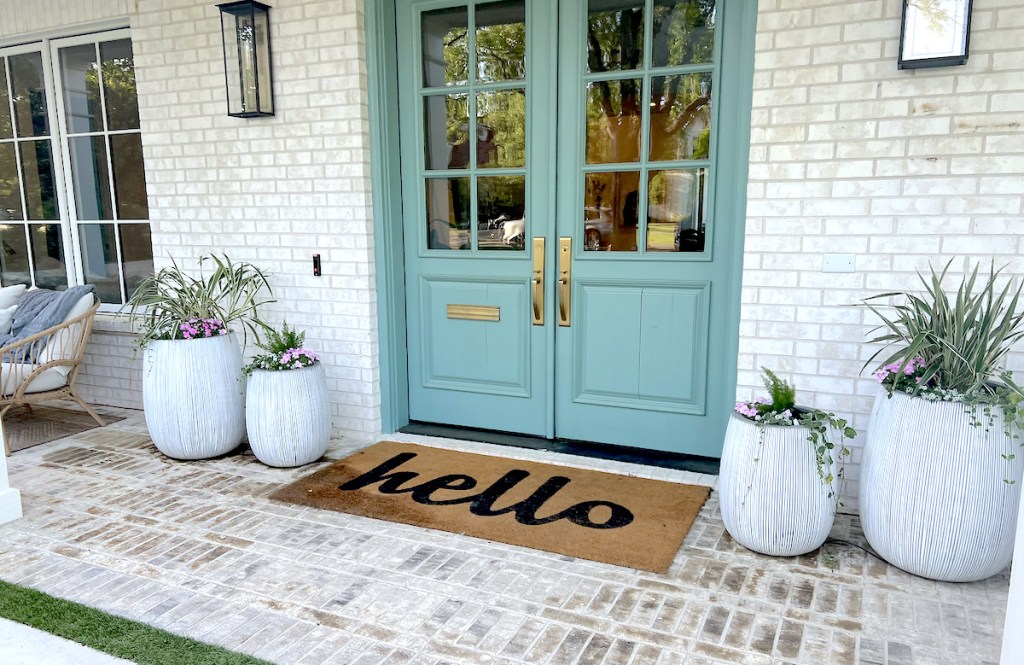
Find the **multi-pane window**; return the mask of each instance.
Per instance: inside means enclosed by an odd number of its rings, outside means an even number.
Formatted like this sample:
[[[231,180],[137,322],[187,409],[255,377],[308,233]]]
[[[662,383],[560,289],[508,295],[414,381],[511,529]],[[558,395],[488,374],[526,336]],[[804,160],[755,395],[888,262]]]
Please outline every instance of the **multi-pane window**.
[[[715,54],[716,7],[714,0],[588,0],[586,98],[584,225],[585,249],[624,252],[704,252],[708,218],[707,184],[713,167],[711,156],[713,85],[716,67]]]
[[[35,284],[46,289],[67,287],[67,269],[64,258],[64,234],[60,222],[55,169],[53,138],[42,54],[30,51],[20,53],[12,52],[0,58],[0,280],[4,284]]]
[[[93,283],[104,303],[123,304],[143,278],[154,271],[132,46],[126,30],[48,42],[0,51],[0,281],[4,285],[23,283],[49,288],[64,288],[70,283]]]
[[[64,137],[65,157],[70,184],[69,211],[74,224],[81,275],[85,283],[94,284],[103,302],[120,303],[130,296],[141,280],[154,271],[144,170],[133,55],[130,40],[125,36],[119,39],[78,38],[53,43],[55,69],[59,72],[60,116]]]

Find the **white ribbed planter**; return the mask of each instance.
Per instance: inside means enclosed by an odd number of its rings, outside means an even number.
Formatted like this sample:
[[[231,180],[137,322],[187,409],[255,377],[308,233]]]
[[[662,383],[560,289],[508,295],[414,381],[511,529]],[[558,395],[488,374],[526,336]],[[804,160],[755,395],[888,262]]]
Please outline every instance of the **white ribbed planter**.
[[[962,403],[934,402],[896,392],[890,399],[883,392],[876,398],[864,452],[860,483],[860,514],[865,536],[877,553],[890,563],[906,571],[935,580],[961,582],[982,580],[1003,570],[1011,562],[1024,465],[1024,455],[1019,442],[1006,437],[1001,410],[993,413],[993,422],[979,412],[983,427],[974,426]],[[1002,456],[1011,453],[1017,456],[1011,461]]]
[[[833,525],[836,499],[828,497],[829,488],[819,476],[814,449],[808,439],[808,429],[801,426],[758,425],[733,412],[727,430],[720,468],[719,485],[721,512],[726,528],[735,541],[751,550],[772,556],[795,556],[815,550],[824,543]]]
[[[154,341],[147,346],[143,358],[143,401],[146,420],[150,435],[158,450],[169,457],[183,460],[206,459],[226,454],[238,446],[245,436],[245,405],[241,350],[233,334],[210,338]]]
[[[310,463],[323,456],[331,434],[331,417],[324,368],[320,362],[304,368],[274,371],[256,369],[248,380],[246,404],[246,421],[250,446],[258,459],[266,465],[278,467],[292,467]]]

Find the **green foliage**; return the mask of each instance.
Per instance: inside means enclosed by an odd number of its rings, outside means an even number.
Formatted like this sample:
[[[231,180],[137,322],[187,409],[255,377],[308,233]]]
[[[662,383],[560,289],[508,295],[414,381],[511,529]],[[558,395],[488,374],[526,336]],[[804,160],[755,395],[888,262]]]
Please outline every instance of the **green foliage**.
[[[266,661],[180,636],[73,602],[54,597],[32,589],[0,581],[0,616],[76,642],[111,655],[144,665],[270,665]],[[37,654],[44,662],[46,654]]]
[[[884,345],[866,362],[864,366],[898,363],[904,366],[918,356],[924,359],[924,370],[915,393],[925,388],[936,388],[969,396],[992,392],[991,382],[998,377],[1015,392],[1021,394],[1010,376],[999,369],[1010,349],[1024,336],[1024,312],[1017,311],[1023,285],[1015,287],[1009,279],[1001,289],[998,284],[1002,269],[996,270],[993,264],[987,277],[979,283],[979,265],[962,279],[954,297],[950,297],[942,288],[951,261],[938,273],[930,267],[930,277],[919,276],[924,288],[924,293],[890,292],[867,298],[863,302],[883,323],[872,331],[883,332],[868,341]],[[888,314],[874,301],[887,300],[896,295],[906,301],[894,307],[895,315]]]
[[[842,499],[832,486],[836,478],[844,477],[843,461],[852,453],[844,444],[845,439],[854,439],[858,434],[845,419],[839,418],[833,413],[814,409],[800,409],[795,404],[796,387],[782,379],[769,369],[762,367],[764,384],[770,396],[766,398],[759,398],[751,402],[739,402],[735,407],[736,412],[757,424],[761,428],[771,425],[790,426],[802,426],[808,430],[807,440],[814,450],[818,474],[823,483],[829,488],[828,496],[835,501],[836,511],[842,506]],[[841,462],[838,471],[833,473],[836,461]],[[832,440],[832,433],[838,435],[838,443]],[[764,441],[762,428],[761,446]]]
[[[179,326],[190,319],[218,319],[228,326],[234,323],[240,324],[245,334],[252,333],[259,341],[259,330],[267,327],[258,320],[257,311],[258,306],[274,301],[265,299],[262,294],[272,295],[266,276],[260,269],[249,263],[234,263],[225,255],[207,255],[199,259],[200,270],[210,264],[213,268],[209,275],[196,277],[187,274],[172,258],[172,265],[143,280],[127,303],[131,320],[139,328],[138,347],[143,348],[153,340],[183,339]]]
[[[305,339],[305,333],[288,327],[288,322],[284,322],[280,331],[266,327],[266,339],[257,345],[266,353],[257,355],[243,369],[243,373],[247,376],[257,369],[277,371],[307,367],[315,363],[318,359],[318,355],[303,347]]]
[[[795,398],[796,392],[795,387],[779,377],[769,369],[761,367],[764,374],[763,381],[771,401],[770,410],[780,412],[795,409]]]

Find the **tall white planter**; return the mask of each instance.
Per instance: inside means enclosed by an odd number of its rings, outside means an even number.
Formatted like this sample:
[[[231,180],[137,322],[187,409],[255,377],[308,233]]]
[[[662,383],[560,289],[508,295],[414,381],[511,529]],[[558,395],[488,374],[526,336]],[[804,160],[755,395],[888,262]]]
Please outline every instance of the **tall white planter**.
[[[183,460],[206,459],[226,454],[238,446],[245,436],[245,405],[241,350],[233,334],[223,336],[186,340],[167,340],[151,342],[146,348],[143,359],[143,400],[146,420],[150,435],[158,450],[169,457]]]
[[[272,371],[256,369],[248,380],[246,407],[246,421],[250,445],[256,457],[266,465],[278,467],[291,467],[311,463],[324,455],[331,433],[331,417],[324,369],[321,363],[317,362],[310,366],[298,369]]]
[[[984,579],[1003,570],[1011,562],[1024,463],[1019,441],[1005,435],[1003,415],[999,409],[987,416],[979,411],[980,426],[973,425],[975,418],[962,403],[930,401],[896,392],[890,399],[883,393],[876,398],[864,452],[860,489],[860,511],[865,537],[878,554],[893,565],[920,576],[943,581],[965,582]]]
[[[808,429],[801,426],[758,425],[734,412],[728,425],[720,468],[719,487],[722,517],[726,528],[734,540],[750,550],[773,556],[795,556],[815,550],[824,543],[833,525],[836,499],[829,497],[829,488],[819,476],[814,448],[808,440]]]

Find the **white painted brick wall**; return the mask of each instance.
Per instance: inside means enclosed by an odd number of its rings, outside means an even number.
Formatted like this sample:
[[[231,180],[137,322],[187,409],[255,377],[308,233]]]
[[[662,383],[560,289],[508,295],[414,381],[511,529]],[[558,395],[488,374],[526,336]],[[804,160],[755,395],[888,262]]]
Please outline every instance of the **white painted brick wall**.
[[[954,259],[957,271],[970,262],[1006,264],[1013,275],[1024,273],[1024,178],[1024,21],[1019,0],[975,0],[969,62],[961,67],[900,71],[896,68],[901,0],[873,0],[853,3],[831,0],[760,0],[758,28],[741,333],[739,396],[745,399],[761,392],[760,367],[767,366],[796,382],[800,402],[849,416],[864,438],[876,385],[859,371],[873,350],[862,342],[875,321],[869,313],[852,305],[877,292],[916,287],[916,271]],[[821,273],[823,254],[855,253],[858,271],[851,274]],[[848,471],[847,503],[854,507],[861,448],[857,445]],[[1024,369],[1020,353],[1010,360],[1011,369]]]
[[[173,257],[187,266],[206,252],[226,252],[233,260],[251,262],[268,271],[277,301],[262,312],[273,323],[286,318],[290,324],[308,330],[307,345],[321,353],[327,373],[335,428],[340,434],[378,432],[380,416],[370,187],[363,3],[359,0],[277,0],[271,11],[276,117],[240,120],[226,115],[220,15],[215,2],[195,0],[49,0],[31,5],[19,0],[0,0],[0,37],[38,32],[76,34],[76,25],[120,18],[132,28],[154,248],[159,268]],[[89,346],[80,385],[87,398],[97,403],[140,407],[140,360],[131,353],[131,339],[121,322],[103,316]],[[312,253],[321,254],[323,277],[312,277]]]

